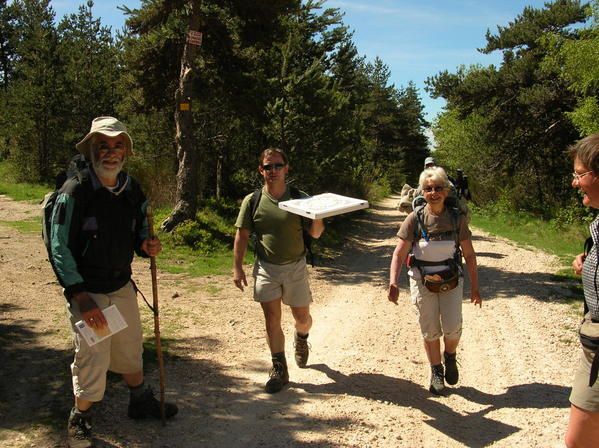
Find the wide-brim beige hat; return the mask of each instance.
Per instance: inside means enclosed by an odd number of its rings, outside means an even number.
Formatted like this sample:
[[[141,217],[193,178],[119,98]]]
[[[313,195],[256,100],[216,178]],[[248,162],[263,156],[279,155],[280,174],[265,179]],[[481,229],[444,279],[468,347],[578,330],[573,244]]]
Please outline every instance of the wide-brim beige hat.
[[[127,142],[127,156],[131,156],[133,152],[132,149],[133,143],[125,125],[114,117],[105,116],[95,118],[92,122],[90,131],[76,146],[77,150],[85,156],[89,160],[91,160],[90,148],[91,138],[94,134],[101,134],[110,137],[115,137],[119,135],[125,135]]]

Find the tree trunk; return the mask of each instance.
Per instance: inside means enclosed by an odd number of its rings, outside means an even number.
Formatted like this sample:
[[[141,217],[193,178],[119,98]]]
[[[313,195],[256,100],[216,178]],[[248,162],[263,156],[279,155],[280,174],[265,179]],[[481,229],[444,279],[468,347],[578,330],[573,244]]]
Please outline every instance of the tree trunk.
[[[194,68],[194,62],[197,46],[186,40],[181,61],[181,69],[178,89],[175,94],[176,108],[175,112],[176,140],[178,163],[176,199],[176,204],[170,216],[162,223],[161,228],[165,231],[170,232],[179,224],[188,219],[193,219],[197,210],[198,160],[198,152],[195,147],[193,136],[193,116],[191,108],[193,82],[196,72]],[[190,2],[192,11],[189,21],[189,31],[198,31],[200,25],[199,8],[194,7],[194,2]]]

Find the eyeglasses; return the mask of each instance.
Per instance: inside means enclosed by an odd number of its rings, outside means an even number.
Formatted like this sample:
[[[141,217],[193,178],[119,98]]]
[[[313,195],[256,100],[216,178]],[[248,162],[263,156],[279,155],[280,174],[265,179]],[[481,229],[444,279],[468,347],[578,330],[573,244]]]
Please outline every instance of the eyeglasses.
[[[445,190],[445,187],[443,186],[436,186],[434,187],[427,187],[423,188],[423,191],[427,193],[435,192],[437,193],[441,192]]]
[[[265,171],[269,171],[274,170],[272,169],[278,170],[282,169],[287,164],[283,163],[275,163],[271,164],[266,164],[262,165],[262,167]]]
[[[588,174],[593,173],[592,169],[588,171],[583,173],[578,174],[580,173],[573,172],[572,174],[573,180],[579,182],[582,178]]]

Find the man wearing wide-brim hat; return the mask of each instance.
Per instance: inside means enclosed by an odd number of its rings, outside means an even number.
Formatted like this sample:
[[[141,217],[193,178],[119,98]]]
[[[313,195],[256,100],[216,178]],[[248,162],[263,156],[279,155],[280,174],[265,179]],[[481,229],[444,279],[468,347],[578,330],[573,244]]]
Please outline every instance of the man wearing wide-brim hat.
[[[92,405],[104,397],[107,370],[121,374],[130,390],[128,416],[132,418],[153,417],[160,418],[160,403],[154,396],[151,388],[144,386],[142,358],[142,333],[135,287],[131,280],[131,266],[134,252],[141,256],[156,256],[161,250],[160,240],[149,238],[146,216],[147,200],[137,181],[122,170],[127,157],[132,154],[132,140],[124,124],[112,117],[99,117],[93,120],[90,131],[75,147],[89,160],[89,165],[76,176],[67,180],[61,189],[52,214],[51,235],[51,253],[52,263],[67,300],[67,309],[74,336],[75,354],[71,368],[75,403],[69,416],[68,427],[69,446],[74,447],[87,447],[92,445],[91,422]],[[98,334],[108,330],[104,309],[114,304],[127,324],[126,328],[90,347],[77,329],[77,322],[83,321]],[[170,418],[177,413],[177,405],[165,403],[165,415]]]

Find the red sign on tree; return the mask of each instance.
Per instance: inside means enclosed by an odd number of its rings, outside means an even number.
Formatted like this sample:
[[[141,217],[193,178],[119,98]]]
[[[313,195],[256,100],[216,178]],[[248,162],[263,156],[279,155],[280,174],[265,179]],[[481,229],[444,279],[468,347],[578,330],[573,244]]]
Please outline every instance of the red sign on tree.
[[[201,46],[202,40],[202,33],[198,31],[189,30],[187,36],[187,42],[191,45]]]

